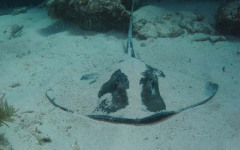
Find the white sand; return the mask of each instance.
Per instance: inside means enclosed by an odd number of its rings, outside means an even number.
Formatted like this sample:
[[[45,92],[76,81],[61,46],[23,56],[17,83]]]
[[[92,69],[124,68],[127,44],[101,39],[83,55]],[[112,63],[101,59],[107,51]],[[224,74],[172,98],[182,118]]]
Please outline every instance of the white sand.
[[[84,32],[76,27],[58,22],[47,17],[46,10],[34,8],[23,14],[15,16],[8,15],[0,16],[0,94],[6,93],[6,99],[10,104],[19,109],[14,122],[0,128],[15,150],[64,150],[68,149],[79,150],[147,150],[166,149],[170,150],[185,149],[210,149],[214,150],[239,149],[240,145],[240,91],[240,56],[236,54],[240,49],[240,40],[219,42],[213,45],[207,41],[203,42],[192,42],[195,36],[205,36],[200,34],[196,35],[185,35],[178,38],[167,38],[149,39],[145,41],[133,40],[137,56],[153,67],[163,70],[166,75],[177,80],[182,78],[176,74],[188,75],[196,79],[209,80],[219,84],[220,88],[216,96],[209,102],[199,107],[188,110],[161,122],[154,124],[142,126],[136,126],[95,121],[84,116],[91,113],[95,108],[97,95],[86,93],[86,88],[91,88],[88,81],[79,80],[83,74],[95,72],[102,72],[107,69],[111,70],[112,65],[125,57],[123,53],[123,45],[126,41],[126,35],[110,32],[105,34]],[[65,112],[51,105],[44,94],[50,88],[59,89],[58,99],[66,100],[65,106],[76,111],[74,114]],[[9,40],[9,30],[11,24],[19,24],[24,26],[21,37]],[[53,141],[39,146],[37,138],[43,138],[48,137]],[[9,86],[20,82],[20,86],[13,88]],[[206,5],[198,3],[198,9]],[[146,47],[140,47],[141,43],[145,43]],[[21,113],[30,110],[34,113]],[[211,17],[215,14],[207,13]],[[221,70],[225,67],[225,73]],[[7,33],[3,33],[6,29]]]

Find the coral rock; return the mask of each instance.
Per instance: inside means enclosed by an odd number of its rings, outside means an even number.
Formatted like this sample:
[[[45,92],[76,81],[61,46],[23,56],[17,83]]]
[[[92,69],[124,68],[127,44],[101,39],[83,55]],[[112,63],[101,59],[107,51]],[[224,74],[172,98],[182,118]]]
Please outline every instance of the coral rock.
[[[216,32],[212,26],[206,21],[205,21],[203,16],[196,10],[192,12],[185,11],[177,12],[167,10],[159,6],[146,6],[141,8],[134,12],[133,27],[133,31],[136,36],[141,40],[145,40],[149,38],[155,38],[159,37],[164,38],[171,38],[178,37],[184,34],[188,34],[203,33],[210,35],[214,35]]]
[[[105,31],[113,29],[120,30],[127,30],[129,21],[130,13],[121,2],[121,0],[60,0],[50,0],[47,5],[49,15],[54,18],[57,18],[72,22],[77,24],[82,28],[86,30],[101,31]]]
[[[216,26],[217,30],[224,34],[237,35],[239,36],[240,34],[240,0],[227,0],[227,1],[222,3],[219,8],[216,17]]]

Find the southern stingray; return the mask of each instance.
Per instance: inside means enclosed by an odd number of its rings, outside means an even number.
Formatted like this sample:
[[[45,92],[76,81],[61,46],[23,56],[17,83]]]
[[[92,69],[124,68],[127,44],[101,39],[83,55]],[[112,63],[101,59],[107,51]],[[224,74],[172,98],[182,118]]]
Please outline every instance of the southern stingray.
[[[93,73],[87,74],[82,76],[81,80],[91,80],[89,86],[93,85],[88,92],[92,92],[92,95],[95,95],[96,106],[92,113],[85,116],[93,119],[119,123],[145,124],[159,121],[164,118],[177,114],[183,111],[203,104],[210,100],[216,93],[218,89],[218,85],[209,81],[203,82],[200,80],[189,77],[180,73],[169,74],[166,78],[164,72],[147,64],[135,57],[132,40],[132,27],[134,0],[133,1],[129,26],[127,47],[125,51],[129,56],[129,58],[123,60],[113,66],[111,71],[106,71],[106,73],[100,77]],[[70,109],[59,105],[55,101],[55,97],[49,93],[54,91],[51,89],[46,92],[46,96],[53,105],[67,112],[75,112]],[[182,88],[180,93],[176,88]],[[175,79],[176,76],[182,80]],[[171,85],[175,85],[175,88]],[[193,98],[188,98],[192,96]]]

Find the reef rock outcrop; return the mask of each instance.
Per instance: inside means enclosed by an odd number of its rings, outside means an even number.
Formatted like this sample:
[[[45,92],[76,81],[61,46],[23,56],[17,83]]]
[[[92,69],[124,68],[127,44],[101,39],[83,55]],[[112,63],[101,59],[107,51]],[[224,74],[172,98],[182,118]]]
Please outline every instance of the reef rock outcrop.
[[[171,11],[158,6],[154,6],[150,5],[146,6],[139,9],[134,12],[133,27],[133,31],[136,36],[141,40],[145,40],[149,38],[159,38],[157,37],[166,38],[171,38],[178,37],[184,34],[188,34],[203,33],[209,35],[213,35],[216,33],[215,30],[212,25],[205,21],[203,16],[202,16],[198,10],[196,10],[193,12],[184,11],[178,12]]]
[[[239,36],[240,34],[240,0],[228,0],[224,2],[220,5],[220,6],[217,13],[216,18],[216,27],[218,31],[224,34],[237,35]]]
[[[130,13],[127,7],[129,7],[129,2],[132,2],[130,1],[129,0],[128,4],[126,0],[50,0],[47,5],[48,13],[50,17],[66,20],[64,21],[69,21],[79,25],[82,29],[96,31],[105,31],[113,29],[119,30],[123,30],[127,31],[129,21]]]

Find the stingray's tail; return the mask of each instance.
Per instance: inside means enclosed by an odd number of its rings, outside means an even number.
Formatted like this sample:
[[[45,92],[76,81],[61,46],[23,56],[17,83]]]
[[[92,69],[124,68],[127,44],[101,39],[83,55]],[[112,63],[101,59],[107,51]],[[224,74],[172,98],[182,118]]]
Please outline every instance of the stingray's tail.
[[[133,49],[132,35],[132,31],[133,17],[133,12],[135,0],[132,0],[132,4],[130,18],[129,26],[128,35],[127,46],[125,52],[126,53],[128,54],[129,50],[130,52],[130,56],[135,58],[134,47]]]

